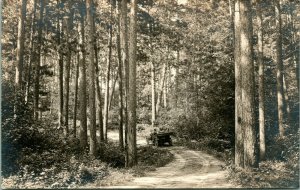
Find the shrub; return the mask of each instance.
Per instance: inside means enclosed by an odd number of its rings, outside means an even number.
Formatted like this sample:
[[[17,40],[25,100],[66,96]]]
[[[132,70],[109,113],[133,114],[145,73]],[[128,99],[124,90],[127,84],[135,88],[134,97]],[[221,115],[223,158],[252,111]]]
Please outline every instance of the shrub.
[[[125,165],[125,155],[124,151],[120,149],[120,147],[115,143],[109,142],[107,143],[102,143],[101,148],[101,150],[99,150],[98,154],[100,157],[98,158],[107,163],[112,167],[124,167]]]

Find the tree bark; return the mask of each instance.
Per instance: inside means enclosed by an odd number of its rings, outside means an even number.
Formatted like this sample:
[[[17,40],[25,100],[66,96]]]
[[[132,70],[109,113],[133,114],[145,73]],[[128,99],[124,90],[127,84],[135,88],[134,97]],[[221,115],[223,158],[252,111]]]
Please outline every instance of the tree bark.
[[[125,163],[127,167],[128,159],[128,150],[127,152],[128,144],[127,140],[128,126],[128,95],[129,83],[128,76],[129,72],[128,59],[128,39],[127,35],[128,31],[127,24],[127,0],[121,0],[121,16],[120,29],[121,29],[120,33],[121,51],[122,61],[122,65],[124,69],[124,80],[125,84],[124,97],[124,129],[125,127],[124,134],[125,138],[124,136],[125,159]]]
[[[32,64],[34,60],[34,43],[33,43],[35,31],[36,10],[37,0],[34,0],[33,13],[32,12],[31,25],[30,43],[29,48],[30,46],[30,51],[28,59],[28,70],[26,78],[27,78],[26,92],[25,97],[25,102],[28,103],[29,101],[30,94],[31,82]]]
[[[117,73],[113,75],[117,75],[115,76],[111,76],[116,78],[113,80],[112,81],[112,85],[111,89],[112,87],[112,92],[110,93],[108,105],[108,111],[110,111],[112,104],[112,102],[114,98],[115,89],[116,83],[117,82],[119,77],[118,72],[119,69],[117,69]]]
[[[163,89],[163,101],[164,99],[163,104],[164,108],[167,108],[168,104],[168,93],[170,78],[170,65],[168,64],[166,73],[166,77]]]
[[[240,11],[241,33],[241,37],[240,41],[241,45],[240,56],[241,54],[242,83],[242,102],[243,106],[242,115],[242,127],[244,130],[244,166],[247,170],[258,166],[256,149],[256,138],[255,115],[254,88],[255,84],[254,79],[254,71],[252,39],[252,21],[251,2],[247,0],[240,0]]]
[[[177,55],[176,57],[177,61],[176,59],[177,65],[175,67],[175,82],[174,80],[175,84],[175,88],[174,95],[175,95],[174,99],[175,99],[174,103],[174,107],[177,108],[178,106],[178,83],[179,83],[178,80],[178,73],[179,73],[178,69],[180,62],[180,51],[181,50],[177,49]]]
[[[97,104],[97,110],[99,122],[99,139],[100,145],[101,147],[101,143],[104,142],[104,138],[103,123],[102,103],[102,98],[101,93],[100,82],[99,78],[100,74],[98,56],[98,51],[97,44],[95,44],[95,51],[96,61],[95,65],[96,71],[96,86]]]
[[[276,29],[276,37],[275,35],[276,43],[276,52],[275,61],[277,68],[276,67],[277,76],[276,74],[277,84],[277,98],[278,116],[279,137],[283,137],[284,135],[283,116],[284,105],[283,94],[283,73],[282,75],[283,69],[282,50],[282,42],[281,15],[280,0],[274,0],[275,8]]]
[[[136,137],[136,84],[136,58],[137,36],[137,0],[132,0],[131,3],[130,19],[129,40],[129,85],[128,108],[128,134],[127,138],[128,144],[128,162],[126,166],[131,167],[137,164],[137,160]]]
[[[122,18],[121,14],[122,10],[122,6],[120,2],[117,2],[118,4],[117,8],[118,22],[117,44],[118,62],[118,77],[119,95],[119,136],[119,147],[124,150],[123,127],[123,86],[123,80],[122,67],[123,69],[122,61],[121,42],[120,36],[121,34],[121,26]]]
[[[58,50],[58,61],[59,81],[59,111],[58,116],[59,124],[59,128],[62,128],[64,125],[64,120],[63,111],[64,113],[63,107],[64,103],[63,90],[63,73],[64,68],[63,63],[63,57],[61,44],[62,30],[62,25],[60,16],[58,14],[57,19],[57,31],[58,45],[59,43]],[[57,8],[60,9],[60,4],[59,0],[57,0]]]
[[[17,58],[16,71],[15,76],[16,74],[15,82],[16,94],[15,92],[16,97],[15,112],[16,116],[19,116],[20,112],[22,111],[21,106],[22,102],[24,102],[24,99],[22,91],[23,87],[23,79],[24,53],[25,33],[25,27],[24,22],[26,18],[26,8],[27,0],[22,0],[22,4],[21,4],[19,21],[18,26],[18,30],[17,49]]]
[[[88,41],[87,43],[88,47],[88,53],[89,51],[88,57],[89,63],[88,67],[89,79],[90,77],[89,84],[89,104],[90,114],[89,118],[90,122],[90,139],[89,137],[90,143],[90,152],[89,152],[91,156],[96,156],[97,152],[96,127],[96,117],[95,96],[95,72],[94,57],[95,59],[94,52],[94,45],[95,41],[94,36],[94,29],[93,8],[93,0],[86,0],[87,20],[87,25],[88,33],[87,37]]]
[[[24,22],[26,18],[26,8],[27,0],[22,0],[22,4],[21,4],[19,21],[18,26],[18,30],[17,49],[17,59],[16,72],[15,76],[16,76],[15,80],[17,92],[19,90],[22,90],[23,82],[23,75],[24,57],[24,52],[25,34],[25,27]]]
[[[290,1],[289,4],[290,7],[289,12],[291,28],[292,37],[291,40],[291,44],[295,44],[297,43],[297,29],[295,25],[295,20],[293,10],[293,8],[291,7],[295,6],[295,2]],[[297,89],[299,93],[300,84],[299,79],[300,81],[299,70],[299,64],[300,48],[295,48],[296,51],[293,54],[293,59],[292,59],[295,69]],[[294,46],[298,47],[296,45]]]
[[[156,112],[158,115],[159,110],[162,97],[163,93],[163,89],[165,84],[164,85],[165,81],[166,67],[166,63],[164,62],[162,70],[161,77],[160,87],[158,93],[156,108]]]
[[[257,14],[258,34],[258,55],[259,75],[258,81],[259,89],[259,137],[260,157],[260,161],[265,160],[266,145],[265,144],[265,110],[264,85],[264,73],[263,52],[263,39],[262,10],[262,5],[261,0],[258,0],[257,5]]]
[[[290,110],[289,101],[288,90],[288,86],[286,82],[286,77],[284,73],[283,75],[283,88],[284,92],[283,90],[285,105],[285,109],[287,121],[286,122],[289,127],[291,120]]]
[[[78,53],[77,58],[76,69],[75,80],[74,101],[74,109],[73,113],[74,111],[73,122],[73,132],[74,138],[76,138],[77,132],[77,125],[76,127],[77,119],[77,108],[78,100],[77,102],[78,98],[78,85],[79,71],[79,67],[80,57]]]
[[[151,56],[150,54],[151,58],[150,57],[151,61],[151,96],[152,102],[151,100],[152,106],[152,127],[154,127],[156,122],[156,93],[155,76],[155,65],[153,55],[153,49],[152,38],[153,37],[149,36],[150,40],[148,41],[150,41],[151,51]],[[150,32],[152,32],[151,29]]]
[[[241,54],[240,50],[241,46],[241,41],[240,34],[241,30],[240,11],[240,0],[235,0],[235,8],[234,19],[235,35],[234,39],[235,48],[234,52],[235,62],[235,166],[243,168],[244,166],[244,147],[242,121],[242,91],[241,93],[242,85],[242,71],[240,57],[241,59]]]
[[[37,56],[38,58],[35,65],[35,72],[34,77],[35,81],[34,90],[34,119],[37,120],[38,120],[39,116],[39,97],[40,79],[40,66],[41,58],[42,40],[43,21],[44,4],[44,0],[40,0],[40,7],[39,16],[38,27],[39,25],[38,32],[38,43],[37,41],[38,47],[38,52]]]
[[[68,136],[69,134],[69,107],[70,81],[71,63],[71,56],[72,54],[71,49],[70,38],[71,38],[70,34],[72,22],[72,10],[69,11],[71,12],[68,19],[67,17],[65,20],[66,35],[67,41],[67,50],[66,61],[65,74],[65,78],[64,83],[65,81],[64,87],[65,91],[64,98],[64,132],[65,136]]]
[[[106,80],[106,89],[105,94],[104,111],[104,121],[103,121],[104,137],[105,141],[107,141],[107,131],[108,125],[109,101],[109,89],[110,75],[110,71],[112,55],[112,23],[110,23],[109,29],[109,33],[108,40],[109,38],[108,45],[108,52],[107,63]],[[111,5],[110,16],[112,19],[112,4]],[[112,3],[112,1],[110,2]]]
[[[80,121],[79,134],[80,144],[82,149],[84,150],[87,146],[87,99],[86,82],[87,84],[86,77],[86,61],[85,40],[84,20],[84,16],[82,14],[81,17],[78,30],[79,34],[79,58],[80,56],[79,65],[79,103],[80,101],[79,108],[79,117]]]

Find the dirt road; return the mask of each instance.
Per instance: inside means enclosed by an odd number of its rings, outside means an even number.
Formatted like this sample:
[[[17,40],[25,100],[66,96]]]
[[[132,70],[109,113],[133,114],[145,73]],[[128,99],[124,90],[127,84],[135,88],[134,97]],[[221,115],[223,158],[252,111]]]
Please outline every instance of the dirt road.
[[[175,157],[174,161],[163,167],[158,168],[157,170],[147,174],[145,177],[138,177],[133,179],[132,181],[123,183],[116,186],[106,187],[104,188],[232,188],[236,187],[228,181],[227,177],[227,172],[222,169],[223,162],[220,161],[212,156],[200,151],[190,150],[184,147],[168,147],[172,153]]]

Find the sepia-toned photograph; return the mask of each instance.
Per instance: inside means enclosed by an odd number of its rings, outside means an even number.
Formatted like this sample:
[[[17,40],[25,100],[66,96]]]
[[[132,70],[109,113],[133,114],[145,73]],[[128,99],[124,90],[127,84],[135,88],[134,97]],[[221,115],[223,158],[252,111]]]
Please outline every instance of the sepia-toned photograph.
[[[300,0],[0,0],[1,14],[0,18],[1,54],[1,164],[0,189],[195,189],[299,189],[299,114]]]

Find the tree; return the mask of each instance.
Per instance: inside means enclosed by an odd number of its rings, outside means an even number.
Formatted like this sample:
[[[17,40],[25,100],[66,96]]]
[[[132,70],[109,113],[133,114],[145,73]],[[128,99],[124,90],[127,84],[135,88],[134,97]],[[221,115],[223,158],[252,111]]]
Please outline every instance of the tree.
[[[38,120],[39,112],[39,99],[40,81],[40,65],[41,59],[42,41],[43,22],[44,3],[44,0],[40,0],[40,7],[38,25],[38,40],[37,45],[38,43],[38,48],[37,50],[38,52],[36,56],[37,56],[37,60],[35,64],[35,72],[34,77],[35,81],[34,90],[34,116],[35,120]]]
[[[57,31],[58,45],[59,43],[58,50],[58,57],[59,83],[59,126],[61,129],[64,125],[64,103],[64,96],[63,85],[64,87],[63,80],[64,73],[63,56],[61,43],[62,41],[62,22],[60,16],[60,14],[58,14],[57,17]],[[59,10],[60,3],[59,0],[57,0],[57,6]]]
[[[153,56],[154,56],[153,42],[151,34],[153,31],[152,32],[153,27],[153,23],[150,23],[150,28],[149,26],[150,32],[149,38],[150,44],[150,49],[151,55],[150,53],[151,59],[150,57],[151,63],[150,62],[151,66],[151,95],[152,115],[151,113],[152,119],[151,118],[152,123],[152,127],[154,127],[155,126],[157,110],[156,109],[156,93],[155,76],[156,78],[155,71],[155,65]]]
[[[259,73],[258,80],[259,90],[258,88],[259,96],[259,138],[260,156],[260,160],[265,160],[265,153],[266,149],[265,140],[265,107],[264,100],[265,102],[264,93],[264,73],[263,52],[263,39],[262,10],[262,1],[258,0],[257,5],[257,15],[258,35],[258,57]]]
[[[127,0],[121,0],[121,4],[120,27],[120,42],[121,54],[122,64],[124,72],[125,78],[124,76],[125,82],[124,99],[124,119],[125,137],[124,141],[125,145],[125,158],[127,164],[128,162],[128,150],[127,152],[128,144],[127,140],[128,126],[128,96],[129,82],[128,78],[129,72],[128,58],[129,54],[128,49],[128,39],[127,14]]]
[[[26,8],[27,0],[22,0],[22,4],[21,4],[19,20],[18,29],[17,49],[17,55],[16,74],[15,82],[16,92],[16,100],[15,111],[17,115],[21,112],[20,103],[24,101],[22,95],[23,81],[23,77],[24,55],[24,51],[25,33],[25,29],[24,22],[26,18]]]
[[[78,52],[77,56],[77,60],[75,65],[76,65],[75,83],[74,89],[75,87],[74,98],[74,109],[73,114],[74,112],[73,121],[73,132],[74,138],[76,138],[77,128],[77,116],[78,94],[78,85],[79,73],[79,69],[80,57]],[[79,51],[79,48],[78,49]]]
[[[81,148],[84,149],[87,147],[87,101],[86,96],[87,98],[86,83],[87,83],[86,78],[86,61],[85,40],[84,19],[84,13],[81,13],[81,16],[78,29],[79,35],[79,86],[79,103],[80,101],[79,108],[80,127],[79,130],[79,137]],[[82,6],[85,7],[83,3],[82,2]]]
[[[167,67],[165,62],[164,62],[161,75],[160,87],[159,87],[157,99],[156,109],[156,113],[160,112],[159,111],[159,109],[162,97],[165,84],[166,72],[166,67]]]
[[[95,156],[96,156],[97,147],[96,132],[96,117],[95,96],[95,72],[94,57],[95,59],[94,52],[94,45],[95,41],[94,36],[94,29],[93,8],[93,0],[86,0],[87,20],[87,30],[88,28],[87,35],[87,41],[88,57],[89,63],[88,67],[89,79],[89,102],[90,116],[89,114],[90,125],[89,130],[90,128],[90,138],[89,136],[90,144],[90,155]]]
[[[242,127],[244,130],[244,168],[250,169],[253,167],[257,167],[258,164],[256,148],[256,138],[255,115],[254,88],[254,70],[252,40],[252,21],[251,2],[247,0],[240,0],[240,22],[241,26],[240,35],[240,42],[241,46],[240,53],[240,58],[242,73],[242,105],[243,103],[242,112]]]
[[[137,30],[137,0],[132,0],[131,3],[130,17],[129,40],[129,74],[128,78],[129,78],[128,110],[128,134],[127,138],[128,144],[128,154],[127,167],[131,167],[137,164],[137,160],[136,137],[136,84],[136,64]]]
[[[124,122],[123,115],[123,76],[122,67],[123,69],[122,61],[121,42],[121,41],[120,37],[122,28],[121,30],[122,15],[121,17],[122,7],[121,2],[116,2],[118,3],[117,6],[118,23],[117,34],[117,45],[118,63],[118,77],[119,95],[119,145],[121,149],[124,149],[123,134],[123,120]]]
[[[244,167],[244,154],[243,133],[243,129],[241,125],[242,119],[242,99],[241,95],[242,95],[241,91],[242,87],[241,80],[242,74],[240,58],[241,52],[240,53],[241,43],[240,34],[241,30],[240,15],[240,0],[236,0],[235,3],[234,25],[235,27],[234,31],[235,31],[234,43],[235,47],[234,51],[235,61],[235,165],[238,167]]]
[[[284,73],[283,76],[283,90],[285,105],[286,120],[286,124],[289,125],[291,120],[290,109],[289,102],[288,87],[286,81],[286,77]]]
[[[36,28],[35,26],[36,14],[37,0],[34,0],[33,5],[33,11],[31,19],[31,24],[30,39],[30,43],[29,48],[30,46],[30,52],[28,58],[28,69],[26,78],[27,80],[26,90],[25,101],[27,104],[29,101],[30,91],[31,85],[31,81],[32,65],[34,56],[33,55],[34,49],[34,45],[33,40],[34,42],[34,36]]]
[[[112,54],[112,32],[113,30],[112,21],[111,22],[109,28],[108,45],[108,52],[107,63],[106,80],[105,100],[104,105],[104,122],[103,120],[104,138],[106,142],[107,140],[107,131],[108,123],[109,105],[109,92],[110,74],[111,70]],[[113,1],[111,0],[110,3],[110,19],[112,20],[112,15],[113,7],[112,8]]]
[[[275,58],[276,68],[277,75],[276,73],[277,85],[277,100],[278,118],[279,136],[282,137],[284,136],[283,116],[284,111],[283,88],[283,70],[282,51],[282,31],[281,27],[282,23],[281,22],[281,15],[280,0],[274,0],[275,8],[276,29],[275,35],[276,43],[276,54]]]
[[[71,59],[72,54],[71,49],[71,37],[70,32],[71,34],[71,29],[73,22],[73,18],[72,20],[73,15],[71,6],[69,3],[68,5],[70,13],[66,19],[65,17],[65,26],[67,42],[66,62],[65,73],[65,78],[64,83],[65,81],[64,87],[65,91],[64,98],[64,118],[64,132],[66,137],[69,133],[69,109],[69,97],[70,92],[69,87],[70,89],[70,85]]]
[[[102,100],[100,84],[99,75],[100,77],[100,72],[98,64],[99,61],[98,56],[98,48],[96,42],[95,45],[95,51],[96,61],[95,65],[96,71],[96,86],[97,104],[97,108],[99,123],[99,139],[100,145],[101,147],[101,142],[104,142],[104,138],[103,121],[102,104]]]

